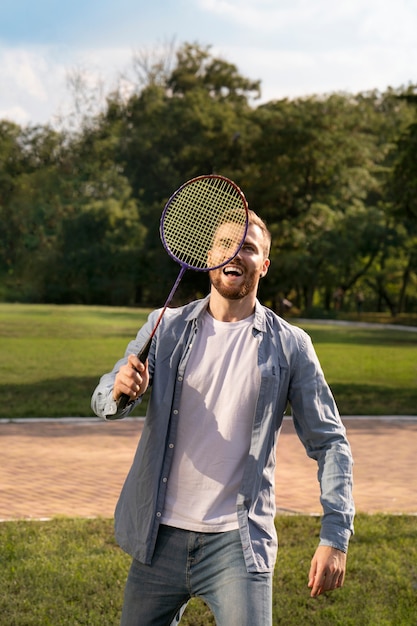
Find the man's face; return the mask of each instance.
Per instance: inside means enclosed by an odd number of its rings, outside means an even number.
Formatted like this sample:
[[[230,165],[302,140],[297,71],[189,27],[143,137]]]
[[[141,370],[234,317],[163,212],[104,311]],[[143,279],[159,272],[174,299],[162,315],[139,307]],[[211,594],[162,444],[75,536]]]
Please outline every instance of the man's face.
[[[225,298],[235,300],[240,299],[251,293],[256,294],[260,277],[266,274],[269,264],[269,260],[264,258],[263,245],[263,233],[257,225],[250,224],[245,241],[237,256],[224,266],[209,273],[212,286]],[[225,223],[218,230],[209,259],[211,265],[216,265],[231,255],[238,245],[240,238],[231,236],[231,226]]]

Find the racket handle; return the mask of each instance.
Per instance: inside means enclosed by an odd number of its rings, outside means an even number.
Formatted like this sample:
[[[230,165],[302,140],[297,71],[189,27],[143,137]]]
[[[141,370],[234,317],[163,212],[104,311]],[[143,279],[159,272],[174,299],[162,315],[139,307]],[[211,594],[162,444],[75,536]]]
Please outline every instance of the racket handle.
[[[126,394],[122,394],[119,398],[117,402],[118,411],[121,411],[125,409],[128,404],[131,400],[129,396]]]
[[[138,354],[138,359],[142,362],[140,363],[145,363],[148,356],[152,340],[152,334],[146,343]],[[128,404],[132,401],[130,397],[126,394],[122,394],[117,401],[118,411],[124,410]]]

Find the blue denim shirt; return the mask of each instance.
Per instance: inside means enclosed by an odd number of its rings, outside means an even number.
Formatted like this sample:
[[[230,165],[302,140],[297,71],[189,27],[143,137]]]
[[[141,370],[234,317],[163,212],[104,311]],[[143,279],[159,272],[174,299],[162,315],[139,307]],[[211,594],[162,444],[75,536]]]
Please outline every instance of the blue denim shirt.
[[[274,483],[277,441],[286,407],[290,402],[295,429],[309,456],[317,461],[323,511],[320,543],[346,551],[353,528],[354,507],[352,497],[352,459],[350,447],[333,397],[325,379],[310,338],[304,331],[291,325],[257,301],[252,332],[258,343],[258,366],[261,376],[260,390],[254,417],[250,447],[236,504],[241,538],[247,570],[253,572],[273,571],[277,552],[277,539],[274,521],[276,511]],[[153,554],[165,497],[175,445],[181,392],[184,373],[194,336],[198,331],[202,314],[208,305],[207,298],[176,309],[167,309],[155,336],[149,355],[150,383],[152,387],[145,423],[135,456],[118,501],[115,514],[116,539],[123,550],[143,563],[150,564]],[[102,377],[92,397],[92,408],[97,415],[109,419],[123,418],[131,412],[133,404],[120,412],[111,396],[115,375],[130,353],[137,353],[148,338],[159,312],[155,310],[127,348],[125,358],[116,363],[112,371]]]

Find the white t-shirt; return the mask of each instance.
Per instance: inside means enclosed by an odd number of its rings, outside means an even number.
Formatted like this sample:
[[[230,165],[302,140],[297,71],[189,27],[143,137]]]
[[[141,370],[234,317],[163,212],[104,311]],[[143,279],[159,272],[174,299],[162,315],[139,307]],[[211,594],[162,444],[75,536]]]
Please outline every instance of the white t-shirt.
[[[254,414],[259,391],[260,376],[257,364],[258,344],[252,332],[253,316],[237,322],[219,322],[207,312],[202,321],[202,326],[196,336],[185,372],[182,395],[180,403],[177,439],[168,485],[162,523],[180,528],[202,532],[221,532],[237,528],[236,499],[250,445]]]

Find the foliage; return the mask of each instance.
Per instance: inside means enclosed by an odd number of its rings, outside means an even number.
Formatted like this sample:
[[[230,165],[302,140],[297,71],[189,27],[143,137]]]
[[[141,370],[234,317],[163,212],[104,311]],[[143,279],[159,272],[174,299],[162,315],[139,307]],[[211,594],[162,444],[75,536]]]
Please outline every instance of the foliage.
[[[416,149],[417,145],[417,122],[414,114],[414,121],[400,134],[393,152],[393,158],[394,164],[388,186],[392,199],[391,212],[398,229],[401,233],[398,248],[401,252],[402,261],[401,268],[401,280],[399,288],[398,309],[403,311],[406,307],[406,294],[410,285],[415,291],[416,284],[417,262],[417,155]],[[417,97],[412,94],[406,94],[401,97],[411,105],[415,113],[417,109]]]
[[[122,606],[123,590],[130,560],[114,543],[112,521],[104,519],[54,519],[46,522],[28,521],[0,523],[0,609],[3,623],[13,626],[72,626],[76,624],[92,626],[109,626],[118,623]],[[276,521],[280,544],[273,589],[273,623],[289,626],[325,624],[360,626],[414,626],[417,609],[417,534],[415,520],[413,516],[359,515],[356,521],[356,534],[351,541],[345,587],[316,599],[310,599],[307,584],[309,564],[318,540],[319,519],[306,516],[277,516]],[[201,600],[193,599],[189,604],[181,622],[185,626],[207,626],[215,621]]]
[[[164,252],[158,237],[159,218],[164,204],[179,184],[196,175],[215,172],[231,177],[242,187],[251,205],[266,220],[273,234],[272,265],[261,291],[262,298],[277,309],[284,297],[307,315],[318,308],[327,313],[335,308],[334,292],[342,293],[337,306],[347,311],[355,308],[354,294],[363,293],[365,310],[389,310],[392,316],[417,309],[416,200],[416,157],[415,86],[354,94],[340,93],[256,104],[262,90],[259,82],[242,76],[235,65],[212,54],[210,46],[186,43],[175,50],[173,45],[155,58],[135,55],[136,78],[127,97],[121,89],[107,95],[105,107],[97,113],[82,77],[73,76],[73,86],[78,127],[56,130],[48,126],[23,127],[0,120],[0,300],[16,301],[154,306],[164,301],[178,269]],[[177,293],[178,302],[189,300],[207,289],[207,276],[190,272]]]

